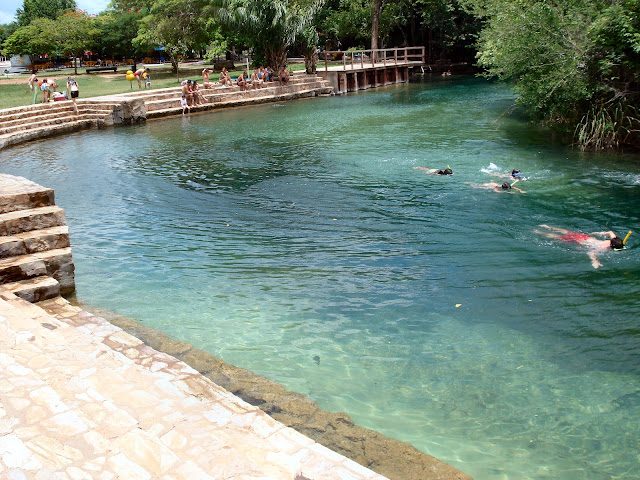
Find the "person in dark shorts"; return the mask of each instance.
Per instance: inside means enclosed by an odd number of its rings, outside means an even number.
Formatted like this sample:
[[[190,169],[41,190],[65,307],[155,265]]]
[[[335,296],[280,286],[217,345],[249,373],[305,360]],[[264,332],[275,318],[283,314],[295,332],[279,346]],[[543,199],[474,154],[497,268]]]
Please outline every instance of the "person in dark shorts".
[[[76,115],[78,115],[78,110],[76,100],[79,96],[79,89],[77,83],[70,75],[67,80],[67,89],[69,92],[69,96],[73,103],[73,108]]]

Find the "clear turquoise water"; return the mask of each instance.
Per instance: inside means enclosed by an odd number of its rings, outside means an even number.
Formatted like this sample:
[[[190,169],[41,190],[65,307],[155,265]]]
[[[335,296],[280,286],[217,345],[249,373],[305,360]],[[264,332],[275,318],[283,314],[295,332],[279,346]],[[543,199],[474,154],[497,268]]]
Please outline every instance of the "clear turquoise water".
[[[79,299],[130,317],[312,397],[325,409],[347,412],[360,424],[408,442],[480,479],[632,479],[640,472],[640,380],[640,280],[639,156],[585,154],[553,144],[549,134],[505,113],[514,98],[504,85],[454,77],[451,81],[420,82],[353,95],[247,108],[67,136],[0,152],[0,169],[56,189],[57,203],[65,208],[72,233]],[[533,231],[540,222],[581,231],[612,229],[623,235],[634,229],[627,251],[603,255],[603,268],[593,270],[583,250],[537,237]],[[521,184],[527,195],[473,189],[464,182],[489,182],[488,170],[516,168],[532,177]],[[413,166],[443,167],[450,164],[456,174],[447,178],[423,174]]]

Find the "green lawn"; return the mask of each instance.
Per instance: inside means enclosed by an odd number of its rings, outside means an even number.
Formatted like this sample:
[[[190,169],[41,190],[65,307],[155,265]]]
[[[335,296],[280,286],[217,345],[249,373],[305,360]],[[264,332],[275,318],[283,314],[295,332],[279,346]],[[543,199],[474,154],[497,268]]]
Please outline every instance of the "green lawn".
[[[87,98],[97,96],[130,92],[137,89],[137,82],[128,82],[125,78],[127,67],[118,67],[117,75],[96,73],[86,74],[84,68],[78,70],[79,75],[75,76],[73,68],[56,71],[44,71],[38,72],[38,77],[55,78],[59,84],[58,91],[66,91],[66,76],[73,76],[78,83],[80,91],[80,98]],[[28,90],[27,81],[29,74],[0,78],[0,109],[32,104],[33,94]],[[156,66],[149,67],[151,74],[151,85],[153,89],[179,86],[181,81],[188,79],[197,80],[200,84],[202,80],[201,72],[203,68],[213,66],[205,65],[187,65],[180,66],[180,82],[171,69],[170,65]],[[241,66],[237,69],[230,71],[232,78],[239,76],[242,71]],[[212,73],[210,78],[212,82],[219,80],[219,73]],[[38,91],[36,103],[40,103],[42,99],[42,93]],[[304,69],[304,65],[292,65],[294,70]],[[21,84],[15,84],[15,78],[21,79]]]

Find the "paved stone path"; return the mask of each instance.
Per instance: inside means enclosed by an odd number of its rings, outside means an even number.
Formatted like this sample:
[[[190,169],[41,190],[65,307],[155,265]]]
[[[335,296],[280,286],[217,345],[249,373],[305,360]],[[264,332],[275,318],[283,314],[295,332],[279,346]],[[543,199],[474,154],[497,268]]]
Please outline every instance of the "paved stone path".
[[[52,315],[0,288],[0,479],[72,480],[91,479],[136,479],[197,480],[202,479],[381,480],[385,478],[287,428],[256,408],[242,401],[173,357],[155,350],[101,318],[71,306],[61,298],[54,300]]]

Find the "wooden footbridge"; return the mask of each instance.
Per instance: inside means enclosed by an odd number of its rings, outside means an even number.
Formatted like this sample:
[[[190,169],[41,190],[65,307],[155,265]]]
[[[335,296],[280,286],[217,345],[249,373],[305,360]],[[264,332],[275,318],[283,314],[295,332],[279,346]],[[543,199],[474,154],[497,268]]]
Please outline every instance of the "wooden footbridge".
[[[360,90],[398,83],[407,82],[414,69],[422,69],[425,64],[425,46],[411,47],[384,49],[345,51],[324,51],[324,68],[318,68],[317,75],[328,81],[336,94],[340,94]]]

